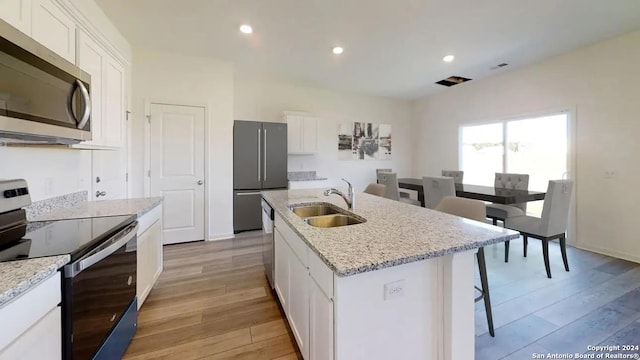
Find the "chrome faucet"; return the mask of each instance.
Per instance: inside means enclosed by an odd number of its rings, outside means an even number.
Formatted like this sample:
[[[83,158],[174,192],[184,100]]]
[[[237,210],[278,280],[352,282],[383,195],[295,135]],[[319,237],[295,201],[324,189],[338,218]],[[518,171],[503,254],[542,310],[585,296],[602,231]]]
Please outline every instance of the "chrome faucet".
[[[354,208],[355,204],[355,200],[354,196],[353,187],[351,183],[345,179],[344,178],[341,180],[345,181],[348,185],[348,192],[346,195],[342,192],[334,188],[329,189],[324,192],[325,197],[326,196],[330,196],[332,194],[336,194],[342,197],[345,202],[347,203],[348,209],[352,210]]]

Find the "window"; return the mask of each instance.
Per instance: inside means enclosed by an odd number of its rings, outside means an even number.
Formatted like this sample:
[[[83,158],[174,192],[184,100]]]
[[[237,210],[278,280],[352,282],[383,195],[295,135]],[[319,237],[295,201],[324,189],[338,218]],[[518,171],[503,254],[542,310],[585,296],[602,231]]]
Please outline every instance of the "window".
[[[462,126],[460,140],[461,169],[465,171],[465,183],[494,186],[494,172],[524,173],[530,175],[529,189],[533,190],[546,191],[549,180],[565,178],[568,171],[568,113],[560,113],[547,116],[526,118],[482,125]],[[527,212],[533,215],[540,216],[543,202],[528,202]]]

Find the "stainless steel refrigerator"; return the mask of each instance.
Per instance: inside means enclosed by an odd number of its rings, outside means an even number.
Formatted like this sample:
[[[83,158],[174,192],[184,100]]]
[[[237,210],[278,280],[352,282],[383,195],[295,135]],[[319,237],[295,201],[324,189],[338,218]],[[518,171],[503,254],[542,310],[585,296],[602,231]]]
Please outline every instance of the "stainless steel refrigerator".
[[[287,172],[287,124],[235,120],[234,125],[233,153],[234,199],[234,233],[250,230],[258,230],[262,228],[262,215],[260,191],[268,189],[287,189],[288,185]]]

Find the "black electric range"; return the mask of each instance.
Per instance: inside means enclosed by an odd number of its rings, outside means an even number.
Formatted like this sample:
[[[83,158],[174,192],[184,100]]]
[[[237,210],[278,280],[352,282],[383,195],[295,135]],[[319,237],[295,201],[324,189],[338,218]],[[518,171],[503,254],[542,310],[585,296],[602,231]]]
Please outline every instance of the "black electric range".
[[[28,222],[24,208],[31,203],[25,180],[0,181],[0,262],[69,254],[71,261],[61,269],[62,288],[62,358],[67,360],[104,359],[116,359],[121,358],[137,329],[137,310],[136,287],[137,265],[137,234],[138,224],[134,215],[87,218],[40,222]]]
[[[34,222],[28,222],[13,228],[9,231],[0,231],[0,262],[69,254],[72,262],[82,257],[124,228],[135,222],[136,216],[111,216],[106,217]]]

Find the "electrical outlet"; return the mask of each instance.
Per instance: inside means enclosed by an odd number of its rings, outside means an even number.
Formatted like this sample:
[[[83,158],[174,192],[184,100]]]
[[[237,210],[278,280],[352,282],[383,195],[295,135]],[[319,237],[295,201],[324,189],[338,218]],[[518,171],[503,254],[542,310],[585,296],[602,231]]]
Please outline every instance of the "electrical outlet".
[[[616,178],[617,174],[616,175],[616,171],[612,170],[605,170],[604,173],[604,178],[607,179],[611,179]]]
[[[396,298],[404,297],[405,293],[405,280],[398,280],[384,285],[384,300],[390,300]]]

